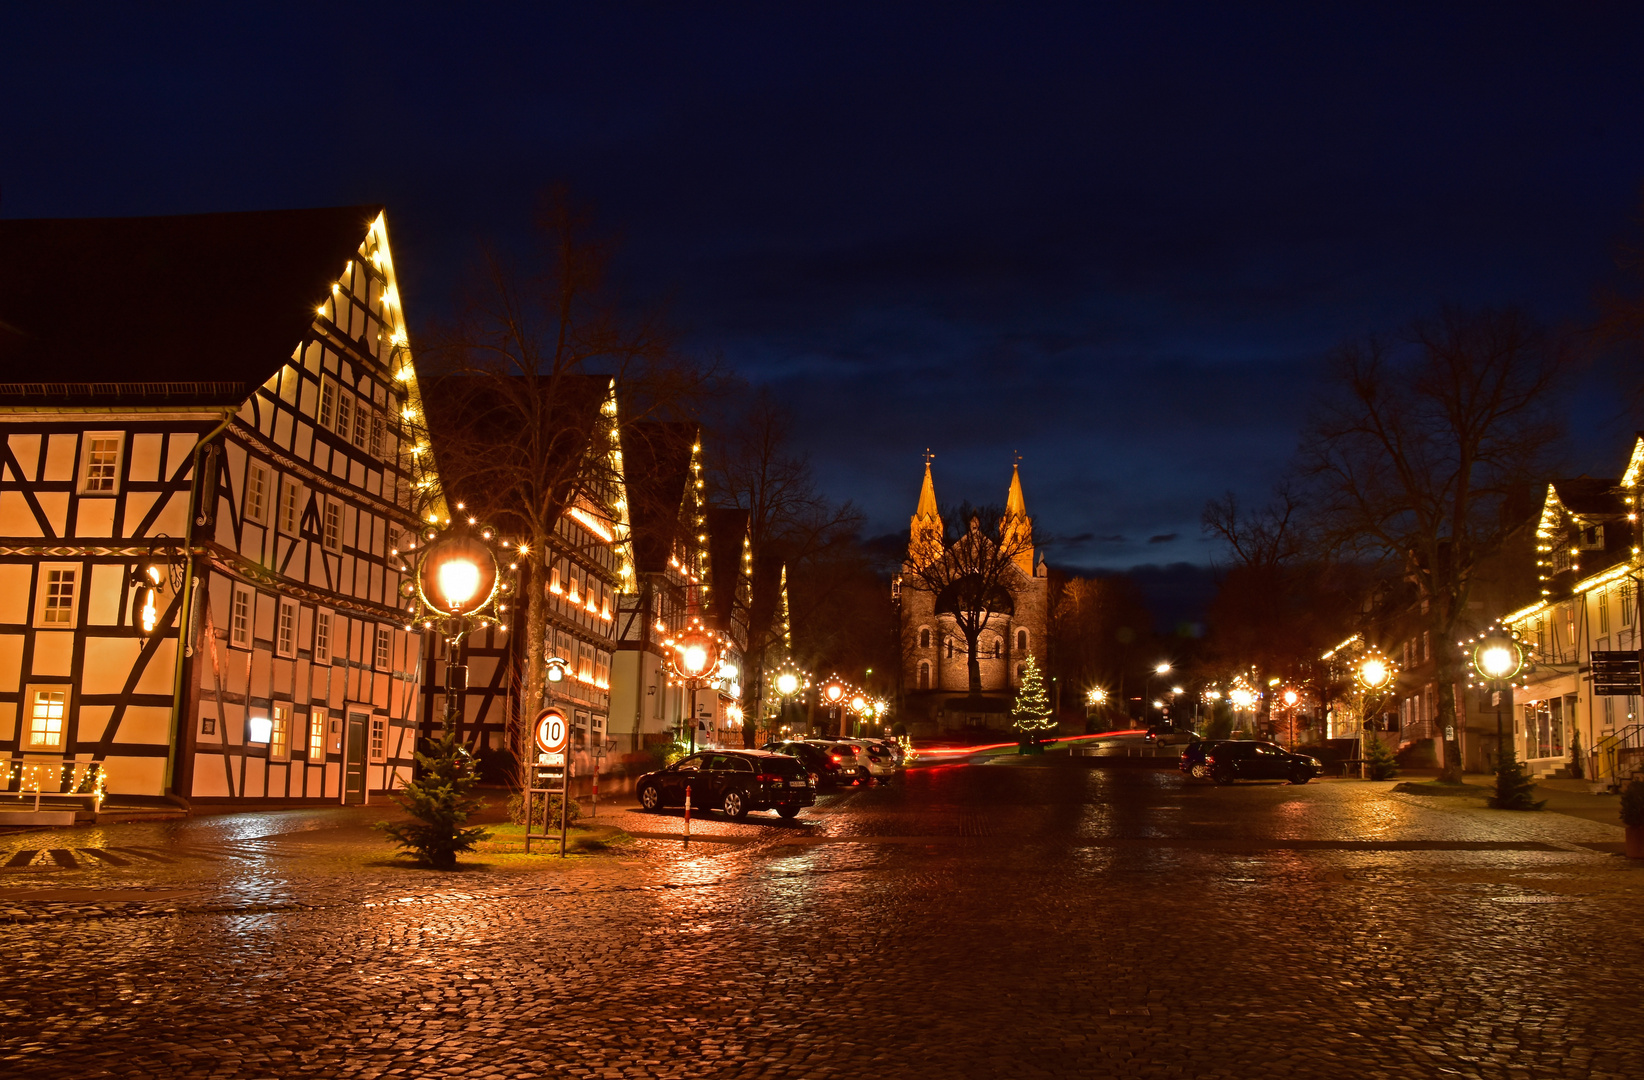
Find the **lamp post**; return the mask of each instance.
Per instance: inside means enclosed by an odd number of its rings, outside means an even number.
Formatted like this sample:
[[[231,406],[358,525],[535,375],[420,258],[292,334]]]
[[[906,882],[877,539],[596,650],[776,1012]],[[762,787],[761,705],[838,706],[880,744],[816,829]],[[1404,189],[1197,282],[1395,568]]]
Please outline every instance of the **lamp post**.
[[[1492,691],[1496,714],[1496,773],[1500,774],[1504,760],[1504,736],[1503,705],[1510,704],[1511,681],[1524,667],[1524,651],[1516,633],[1507,630],[1496,623],[1473,640],[1472,667],[1484,684]]]
[[[669,651],[667,657],[670,670],[690,691],[690,751],[694,752],[696,745],[696,693],[702,686],[719,678],[720,661],[723,651],[723,641],[719,634],[705,625],[699,617],[692,615],[683,630],[667,639],[664,644]]]
[[[446,643],[445,710],[442,725],[446,734],[454,730],[462,695],[467,685],[467,671],[462,654],[464,639],[473,629],[493,626],[506,633],[506,597],[513,585],[505,577],[518,565],[510,562],[505,572],[496,553],[497,538],[494,530],[471,517],[463,521],[430,522],[408,548],[417,552],[415,574],[402,587],[412,620],[421,619],[425,629],[437,629]]]
[[[808,675],[789,660],[785,660],[777,669],[773,683],[779,698],[778,727],[786,727],[786,713],[790,700],[801,691],[810,689],[810,680]]]
[[[1379,701],[1379,696],[1393,685],[1397,672],[1397,666],[1376,648],[1372,647],[1357,662],[1354,668],[1354,679],[1360,688],[1360,703],[1361,779],[1367,770],[1364,738],[1371,731],[1370,722],[1367,715],[1373,694]]]
[[[1289,721],[1289,744],[1287,748],[1293,751],[1295,747],[1296,737],[1296,712],[1301,699],[1301,694],[1295,687],[1287,686],[1280,692],[1280,698],[1287,710]]]
[[[844,713],[844,702],[850,691],[849,686],[836,676],[832,676],[822,686],[821,695],[830,708],[830,716],[834,715],[833,710],[838,710],[839,732],[840,736],[846,736]]]
[[[1160,661],[1147,676],[1144,682],[1144,697],[1151,700],[1151,683],[1153,679],[1170,673],[1173,665],[1166,661]],[[1162,708],[1159,702],[1153,702],[1155,708]]]

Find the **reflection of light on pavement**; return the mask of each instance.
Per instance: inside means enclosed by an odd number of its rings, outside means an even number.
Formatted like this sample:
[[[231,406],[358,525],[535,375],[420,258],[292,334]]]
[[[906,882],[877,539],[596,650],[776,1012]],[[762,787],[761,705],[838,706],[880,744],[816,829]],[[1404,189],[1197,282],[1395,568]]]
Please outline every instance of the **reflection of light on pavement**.
[[[960,747],[916,748],[917,757],[947,757],[969,755],[989,750],[1000,749],[1020,745],[1016,740],[1006,742]],[[1092,741],[1109,738],[1146,735],[1147,729],[1139,728],[1099,733],[1099,735],[1084,735],[1062,736],[1039,740],[1046,744],[1076,741]]]

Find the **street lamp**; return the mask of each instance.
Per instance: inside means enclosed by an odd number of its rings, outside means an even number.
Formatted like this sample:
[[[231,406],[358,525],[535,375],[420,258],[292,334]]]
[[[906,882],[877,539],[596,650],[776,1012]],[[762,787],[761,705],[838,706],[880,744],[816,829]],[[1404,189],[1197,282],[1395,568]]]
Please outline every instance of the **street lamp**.
[[[1497,743],[1496,752],[1496,770],[1499,777],[1505,762],[1503,711],[1511,692],[1511,681],[1524,667],[1525,654],[1516,632],[1508,630],[1497,622],[1472,640],[1472,664],[1475,671],[1485,685],[1492,691],[1496,710]]]
[[[790,699],[803,690],[809,689],[810,681],[807,674],[787,659],[777,669],[772,683],[779,698],[778,724],[786,731],[786,712]]]
[[[1170,673],[1172,669],[1171,663],[1167,661],[1160,661],[1154,667],[1152,671],[1146,678],[1144,682],[1144,692],[1151,698],[1151,682],[1156,678]],[[1153,708],[1162,708],[1162,704],[1157,701],[1153,701]]]
[[[1364,750],[1366,737],[1380,737],[1371,735],[1371,723],[1367,715],[1371,699],[1379,700],[1380,695],[1392,687],[1399,668],[1376,647],[1372,647],[1357,660],[1353,670],[1354,680],[1360,688],[1360,723],[1361,763],[1367,759]],[[1361,770],[1368,770],[1368,763],[1361,765]]]
[[[847,735],[845,728],[846,723],[845,716],[846,703],[850,692],[850,687],[836,676],[832,676],[822,687],[822,696],[831,709],[838,709],[839,735]]]
[[[692,615],[684,628],[664,641],[669,668],[682,684],[690,689],[690,751],[695,750],[697,720],[696,709],[696,693],[702,686],[719,678],[724,643],[719,634],[710,628],[698,616]]]

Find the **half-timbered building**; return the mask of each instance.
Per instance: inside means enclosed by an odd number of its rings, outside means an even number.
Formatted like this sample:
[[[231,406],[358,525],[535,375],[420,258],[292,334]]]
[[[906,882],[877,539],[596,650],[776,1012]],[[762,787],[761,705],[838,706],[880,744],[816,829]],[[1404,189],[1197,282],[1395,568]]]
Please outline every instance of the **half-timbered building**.
[[[401,422],[421,409],[382,209],[349,208],[148,218],[0,221],[0,370],[9,381],[0,388],[0,753],[16,761],[103,765],[110,794],[199,801],[360,802],[409,775],[419,680],[419,637],[405,628],[393,550],[424,508],[442,512],[428,447],[402,441]]]

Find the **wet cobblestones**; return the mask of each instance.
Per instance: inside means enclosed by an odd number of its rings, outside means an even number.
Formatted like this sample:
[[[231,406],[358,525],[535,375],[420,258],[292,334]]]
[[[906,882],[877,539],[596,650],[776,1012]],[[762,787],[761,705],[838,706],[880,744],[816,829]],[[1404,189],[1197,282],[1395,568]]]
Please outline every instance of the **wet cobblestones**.
[[[124,847],[215,856],[164,863],[31,865],[0,875],[0,910],[29,916],[0,929],[0,1074],[9,1076],[922,1077],[1634,1077],[1644,1043],[1638,969],[1644,962],[1644,870],[1580,845],[1613,841],[1621,830],[1563,816],[1456,809],[1368,784],[1194,786],[1165,773],[1069,766],[945,768],[829,798],[798,822],[696,820],[697,840],[640,839],[599,858],[500,856],[450,876],[395,866],[355,814],[252,815],[0,838],[0,851]],[[668,837],[680,818],[601,807],[600,823]]]

